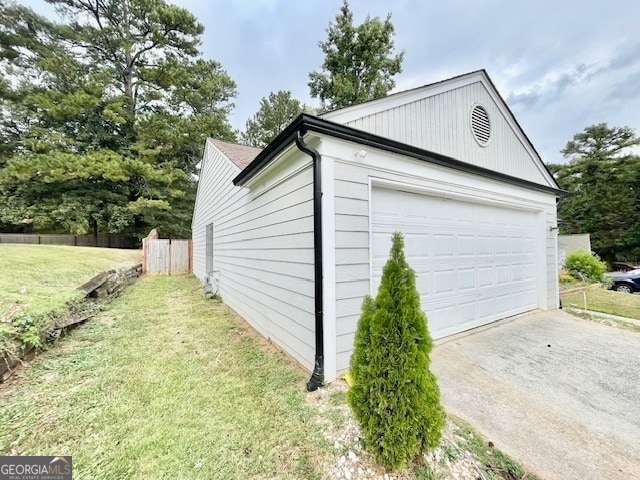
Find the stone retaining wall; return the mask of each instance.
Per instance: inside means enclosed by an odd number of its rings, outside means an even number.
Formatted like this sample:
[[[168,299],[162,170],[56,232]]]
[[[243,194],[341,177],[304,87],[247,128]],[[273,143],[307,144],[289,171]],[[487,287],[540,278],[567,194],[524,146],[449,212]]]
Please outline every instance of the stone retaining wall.
[[[132,267],[128,267],[102,272],[83,285],[78,289],[85,293],[84,301],[67,304],[67,313],[54,321],[55,325],[47,332],[41,332],[41,337],[47,345],[51,345],[67,331],[97,314],[100,310],[101,305],[107,303],[120,294],[123,290],[134,282],[142,273],[142,263]],[[32,347],[17,358],[0,357],[0,383],[9,378],[18,366],[33,359],[39,350]]]

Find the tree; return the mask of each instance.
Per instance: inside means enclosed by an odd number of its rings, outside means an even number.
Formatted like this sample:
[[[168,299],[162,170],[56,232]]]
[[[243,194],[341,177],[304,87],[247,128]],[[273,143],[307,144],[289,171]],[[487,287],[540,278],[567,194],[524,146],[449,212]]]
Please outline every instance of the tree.
[[[22,6],[0,3],[0,70],[6,80],[0,82],[0,139],[4,140],[0,153],[0,194],[12,201],[0,207],[0,225],[15,225],[25,219],[32,220],[35,228],[78,233],[125,232],[143,237],[150,227],[159,227],[163,234],[188,234],[192,203],[184,201],[194,192],[192,177],[206,136],[235,139],[226,117],[233,105],[229,100],[236,94],[235,84],[218,62],[202,59],[197,49],[204,28],[188,11],[160,0],[49,0],[62,15],[63,23],[53,22]]]
[[[438,388],[435,377],[429,370],[429,354],[432,348],[432,341],[427,328],[427,320],[420,307],[420,299],[415,283],[415,274],[406,261],[404,254],[404,241],[402,235],[396,232],[393,236],[390,257],[384,268],[376,300],[366,297],[357,329],[351,363],[352,386],[348,393],[348,400],[364,435],[365,447],[386,467],[395,468],[406,466],[418,453],[434,447],[438,444],[445,421],[445,415],[440,404]]]
[[[640,144],[640,139],[630,127],[610,127],[605,123],[586,127],[582,132],[576,134],[561,152],[565,157],[570,159],[569,164],[549,166],[561,188],[567,191],[568,195],[560,199],[558,210],[560,221],[561,233],[587,233],[591,235],[592,247],[602,258],[608,261],[628,259],[633,260],[640,258],[640,158],[630,152],[631,148]]]
[[[244,144],[251,146],[263,148],[268,144],[306,108],[300,101],[292,98],[290,91],[281,91],[274,93],[270,93],[268,97],[263,97],[260,102],[260,108],[256,114],[246,122],[245,132],[241,135],[241,139]]]
[[[394,55],[394,29],[390,13],[383,22],[378,17],[370,18],[368,15],[361,25],[353,25],[353,14],[349,7],[348,1],[344,0],[343,5],[335,19],[335,23],[330,23],[327,29],[327,40],[318,43],[325,56],[320,72],[314,71],[309,74],[309,84],[311,96],[320,99],[324,111],[340,108],[383,97],[395,86],[393,76],[401,72],[404,52]]]

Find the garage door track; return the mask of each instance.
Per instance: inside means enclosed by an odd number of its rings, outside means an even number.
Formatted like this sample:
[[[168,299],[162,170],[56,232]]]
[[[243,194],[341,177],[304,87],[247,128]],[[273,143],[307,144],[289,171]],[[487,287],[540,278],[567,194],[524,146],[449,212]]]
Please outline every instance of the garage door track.
[[[438,342],[432,354],[432,368],[439,380],[443,403],[448,412],[467,421],[500,449],[544,479],[640,479],[640,333],[626,331],[576,318],[562,311],[540,312],[501,322],[489,327]]]

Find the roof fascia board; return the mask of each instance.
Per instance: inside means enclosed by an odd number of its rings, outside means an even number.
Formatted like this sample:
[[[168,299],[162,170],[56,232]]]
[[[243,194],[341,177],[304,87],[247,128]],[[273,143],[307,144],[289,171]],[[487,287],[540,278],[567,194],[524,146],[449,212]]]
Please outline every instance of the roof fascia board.
[[[482,79],[483,70],[479,70],[460,76],[397,93],[375,100],[325,113],[320,117],[325,119],[339,123],[349,122],[365,116],[371,115],[407,104],[421,99],[426,98],[469,85]]]
[[[494,101],[505,118],[508,124],[527,152],[536,160],[536,166],[542,175],[551,183],[555,185],[559,189],[557,182],[528,137],[520,125],[517,119],[497,89],[495,85],[488,75],[484,72],[482,84],[483,83],[487,91]]]
[[[410,157],[430,163],[483,177],[501,181],[534,190],[553,194],[558,196],[565,194],[562,190],[539,184],[457,160],[446,156],[431,152],[383,137],[302,113],[292,124],[288,127],[244,170],[233,180],[233,184],[241,186],[248,182],[251,178],[291,143],[295,140],[296,133],[299,129],[304,133],[312,132],[349,141],[358,144]]]

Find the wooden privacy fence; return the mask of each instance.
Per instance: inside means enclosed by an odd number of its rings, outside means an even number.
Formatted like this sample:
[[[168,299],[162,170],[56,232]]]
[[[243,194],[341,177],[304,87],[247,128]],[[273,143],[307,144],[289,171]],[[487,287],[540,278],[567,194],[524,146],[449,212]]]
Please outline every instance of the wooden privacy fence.
[[[192,240],[162,239],[157,238],[157,233],[154,229],[149,236],[143,239],[143,273],[167,275],[187,274],[192,272]]]
[[[54,245],[88,246],[93,247],[118,248],[136,248],[131,238],[124,235],[102,234],[98,235],[97,238],[93,235],[44,234],[16,234],[0,234],[0,244],[31,244]]]

